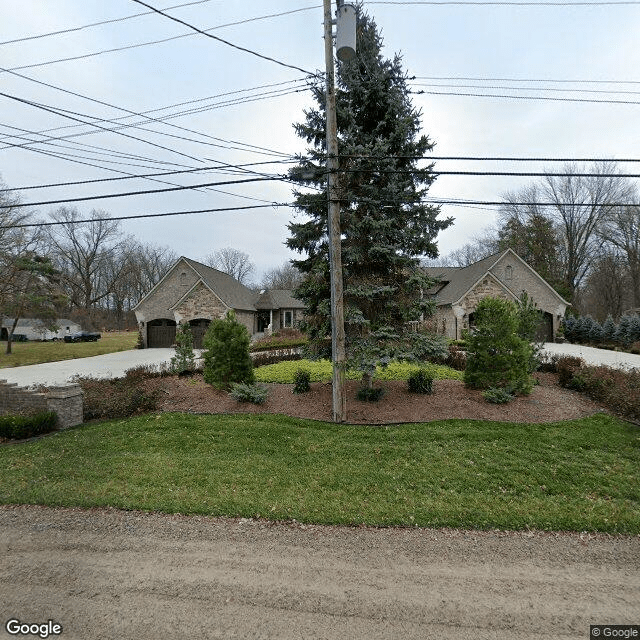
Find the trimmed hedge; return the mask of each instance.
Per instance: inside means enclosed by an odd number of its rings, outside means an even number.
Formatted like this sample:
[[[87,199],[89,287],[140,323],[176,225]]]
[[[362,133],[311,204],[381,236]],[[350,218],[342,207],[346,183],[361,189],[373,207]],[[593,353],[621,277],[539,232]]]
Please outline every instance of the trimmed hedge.
[[[0,416],[0,437],[11,439],[23,439],[50,432],[56,430],[58,425],[58,417],[56,413],[51,411],[27,415],[4,415]]]

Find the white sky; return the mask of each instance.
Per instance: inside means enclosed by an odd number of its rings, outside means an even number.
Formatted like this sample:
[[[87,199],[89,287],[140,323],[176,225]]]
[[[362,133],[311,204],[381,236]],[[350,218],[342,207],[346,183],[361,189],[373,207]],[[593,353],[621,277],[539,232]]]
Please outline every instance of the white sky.
[[[434,156],[495,156],[621,158],[640,158],[640,4],[589,6],[440,5],[363,2],[382,32],[388,56],[401,52],[407,73],[419,77],[458,78],[454,80],[414,80],[413,90],[633,102],[621,104],[423,94],[414,96],[414,104],[422,109],[424,133],[437,143]],[[0,5],[0,67],[137,113],[235,91],[303,79],[305,74],[258,58],[196,33],[156,13],[59,35],[10,43],[6,42],[148,11],[131,0],[3,0]],[[304,144],[293,133],[292,123],[302,121],[304,108],[312,104],[305,91],[192,113],[167,121],[193,131],[189,132],[153,122],[144,127],[192,141],[128,127],[120,131],[171,149],[167,150],[77,123],[0,95],[0,175],[9,188],[119,176],[123,174],[37,153],[28,148],[83,156],[76,160],[135,174],[278,159],[279,155],[227,148],[241,143],[288,154],[304,150]],[[245,1],[211,0],[167,12],[202,29],[238,45],[312,72],[325,69],[321,0],[259,0]],[[226,245],[247,252],[258,267],[258,275],[294,256],[284,245],[293,209],[272,207],[256,210],[139,220],[122,223],[123,231],[197,260]],[[218,187],[233,195],[210,191],[186,191],[76,203],[83,214],[99,208],[114,216],[232,207],[291,201],[291,186],[278,181]],[[112,120],[126,113],[70,95],[1,71],[0,92],[77,114],[72,118]],[[441,176],[432,187],[430,196],[491,200],[531,182],[532,178]],[[455,217],[455,224],[438,238],[441,255],[458,248],[494,221],[492,210],[443,206],[442,215]],[[166,187],[150,180],[133,179],[109,183],[21,191],[24,203]],[[562,166],[545,163],[518,163],[438,161],[435,169],[533,171]],[[90,131],[90,135],[57,140],[65,148],[31,144],[10,134],[44,140],[9,127],[36,132],[62,127],[46,134],[55,137]],[[163,178],[180,185],[241,178],[212,171]],[[31,65],[181,35],[191,35],[162,43],[42,66]],[[305,85],[301,82],[231,95],[237,97]],[[255,170],[284,174],[287,164],[255,166]],[[187,0],[149,0],[150,4],[162,10]],[[233,22],[297,10],[284,15],[226,27]],[[640,173],[640,164],[620,164],[626,173]],[[189,105],[207,107],[226,98],[219,98]],[[43,215],[60,205],[38,207]],[[151,114],[156,117],[183,109],[178,108]],[[103,154],[135,154],[136,159]],[[459,78],[486,78],[484,83]],[[78,147],[75,142],[104,148]]]

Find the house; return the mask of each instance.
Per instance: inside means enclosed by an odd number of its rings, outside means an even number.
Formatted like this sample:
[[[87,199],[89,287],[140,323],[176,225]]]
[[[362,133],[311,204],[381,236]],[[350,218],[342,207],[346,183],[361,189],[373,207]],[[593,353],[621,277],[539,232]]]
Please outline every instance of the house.
[[[439,283],[428,293],[436,302],[436,313],[432,320],[436,331],[454,339],[461,339],[463,330],[473,327],[474,311],[479,301],[486,297],[491,297],[517,301],[524,291],[535,302],[544,317],[538,337],[545,341],[553,341],[555,337],[566,310],[570,303],[565,300],[532,268],[511,249],[508,249],[465,267],[425,267],[426,273]]]
[[[204,335],[208,326],[213,319],[224,317],[229,310],[234,310],[238,321],[245,326],[251,335],[297,326],[303,315],[304,304],[292,297],[292,291],[274,290],[252,291],[230,275],[186,257],[180,257],[157,284],[139,302],[134,309],[145,347],[168,347],[174,344],[177,324],[187,321],[191,326],[195,348],[201,348]]]
[[[20,318],[14,331],[14,335],[21,335],[25,336],[27,340],[41,341],[46,340],[62,340],[65,335],[76,333],[82,330],[79,324],[68,319],[56,319],[51,326],[38,319]],[[0,340],[6,341],[10,330],[13,325],[14,319],[3,318],[0,328]],[[57,327],[56,331],[49,327]]]

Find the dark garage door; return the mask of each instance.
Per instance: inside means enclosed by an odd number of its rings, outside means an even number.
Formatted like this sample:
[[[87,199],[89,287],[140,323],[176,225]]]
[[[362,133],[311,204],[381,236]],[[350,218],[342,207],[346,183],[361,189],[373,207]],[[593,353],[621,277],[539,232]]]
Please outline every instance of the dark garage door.
[[[189,322],[192,333],[193,339],[193,344],[194,348],[199,349],[203,349],[203,339],[206,332],[210,324],[210,320],[206,319],[196,319]]]
[[[175,343],[176,327],[176,322],[172,320],[164,319],[149,321],[147,328],[148,333],[147,338],[147,344],[149,348],[165,348],[170,347]]]

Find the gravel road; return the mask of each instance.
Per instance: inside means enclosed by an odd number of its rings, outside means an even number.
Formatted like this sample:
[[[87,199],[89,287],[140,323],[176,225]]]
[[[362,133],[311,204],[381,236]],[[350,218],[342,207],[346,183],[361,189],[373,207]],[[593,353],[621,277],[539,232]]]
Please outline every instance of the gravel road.
[[[6,621],[14,617],[24,623],[45,623],[50,619],[63,627],[62,639],[252,638],[403,639],[486,639],[533,640],[589,637],[589,624],[640,624],[640,537],[613,537],[587,534],[478,532],[450,530],[342,528],[100,510],[83,510],[1,506],[0,511],[0,637],[11,637],[5,629]]]

